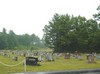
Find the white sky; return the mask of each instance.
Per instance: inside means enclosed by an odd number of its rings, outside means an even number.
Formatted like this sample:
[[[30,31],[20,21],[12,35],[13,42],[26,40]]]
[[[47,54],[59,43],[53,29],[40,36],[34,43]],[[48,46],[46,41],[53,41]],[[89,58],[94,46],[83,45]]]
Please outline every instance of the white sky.
[[[23,34],[27,33],[29,34],[33,34],[33,33],[41,38],[42,38],[43,34],[42,28],[43,30],[44,26],[48,24],[48,21],[50,21],[55,13],[63,14],[67,14],[68,13],[70,15],[78,16],[79,15],[84,16],[89,19],[90,18],[92,18],[92,15],[95,13],[97,13],[96,9],[100,4],[100,0],[0,0],[0,33],[4,27],[5,29],[6,27],[7,31],[12,30],[17,34]]]

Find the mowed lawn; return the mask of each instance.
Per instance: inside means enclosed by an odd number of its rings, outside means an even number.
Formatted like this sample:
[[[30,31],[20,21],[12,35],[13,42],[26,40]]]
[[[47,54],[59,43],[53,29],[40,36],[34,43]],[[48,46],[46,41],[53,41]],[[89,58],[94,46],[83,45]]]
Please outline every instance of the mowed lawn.
[[[45,61],[41,62],[37,62],[41,65],[39,66],[31,66],[27,65],[26,68],[26,72],[35,72],[39,71],[37,72],[46,71],[59,71],[68,70],[72,70],[87,69],[96,68],[100,68],[100,60],[95,59],[96,63],[88,64],[87,61],[86,57],[84,54],[84,59],[82,60],[75,59],[73,56],[71,59],[64,59],[64,56],[62,56],[57,59],[54,60],[56,61],[51,62]],[[21,62],[26,58],[24,57],[19,57],[18,61],[16,61],[12,60],[13,55],[12,57],[11,55],[11,58],[6,58],[8,57],[2,56],[0,54],[0,62],[2,62],[6,64],[8,64],[8,66],[4,66],[4,65],[0,63],[0,74],[4,74],[17,73],[24,72],[25,70],[24,71],[24,66],[22,62],[20,65],[19,65],[11,67],[7,67],[10,65],[14,65],[17,64]]]

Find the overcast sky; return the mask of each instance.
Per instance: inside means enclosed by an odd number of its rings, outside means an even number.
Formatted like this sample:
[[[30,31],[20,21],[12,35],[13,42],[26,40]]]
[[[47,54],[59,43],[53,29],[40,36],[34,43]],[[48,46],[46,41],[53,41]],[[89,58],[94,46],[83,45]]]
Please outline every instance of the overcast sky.
[[[42,28],[43,30],[44,26],[48,24],[48,21],[50,21],[55,13],[61,14],[65,14],[69,13],[67,14],[77,16],[79,15],[84,16],[88,19],[93,18],[92,15],[95,13],[97,13],[96,9],[100,4],[100,0],[0,0],[0,33],[2,30],[2,28],[6,28],[7,32],[10,30],[12,30],[17,34],[23,34],[27,33],[29,34],[33,34],[33,33],[41,38],[42,38],[43,34]]]

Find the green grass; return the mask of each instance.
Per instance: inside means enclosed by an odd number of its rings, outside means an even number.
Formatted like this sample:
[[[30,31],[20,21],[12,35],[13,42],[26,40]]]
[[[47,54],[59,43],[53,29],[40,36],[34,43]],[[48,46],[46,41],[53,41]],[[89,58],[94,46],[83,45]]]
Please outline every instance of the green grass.
[[[42,66],[28,66],[27,64],[26,71],[29,72],[34,72],[49,71],[57,71],[68,70],[72,70],[87,69],[96,68],[100,68],[100,60],[96,60],[95,58],[96,63],[90,64],[87,63],[86,57],[85,55],[83,60],[79,60],[74,58],[68,59],[64,59],[64,56],[60,57],[58,60],[57,58],[54,62],[50,62],[44,61],[45,62],[40,62],[38,63]],[[12,67],[8,67],[1,64],[0,65],[0,74],[5,74],[14,73],[18,72],[16,73],[23,72],[24,72],[24,68],[23,64],[17,65],[19,66]],[[12,65],[17,64],[25,59],[23,58],[25,57],[19,57],[19,60],[18,61],[14,61],[10,58],[6,58],[5,56],[0,56],[0,61],[7,64]],[[13,57],[12,55],[11,57]]]

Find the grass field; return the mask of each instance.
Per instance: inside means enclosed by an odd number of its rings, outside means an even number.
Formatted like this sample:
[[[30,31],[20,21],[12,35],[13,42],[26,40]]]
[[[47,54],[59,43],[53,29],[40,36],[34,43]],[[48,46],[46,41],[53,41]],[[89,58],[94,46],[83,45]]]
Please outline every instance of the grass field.
[[[42,66],[31,66],[27,65],[26,67],[26,71],[29,72],[35,72],[39,71],[37,72],[46,71],[57,71],[68,70],[72,70],[87,69],[96,68],[100,68],[100,60],[96,60],[95,58],[96,63],[88,64],[86,58],[86,57],[85,55],[83,60],[79,60],[72,57],[71,59],[64,59],[64,56],[60,57],[58,58],[60,59],[55,59],[55,61],[51,62],[45,61],[41,62],[37,62]],[[22,62],[20,65],[12,67],[6,66],[4,66],[4,65],[0,63],[0,74],[7,74],[14,73],[18,72],[16,73],[23,72],[24,72],[24,66]],[[2,62],[9,65],[13,65],[17,64],[21,62],[26,58],[24,57],[19,57],[19,60],[17,61],[12,60],[11,58],[6,58],[8,57],[2,56],[0,54],[0,62]],[[11,57],[13,57],[12,55]]]

